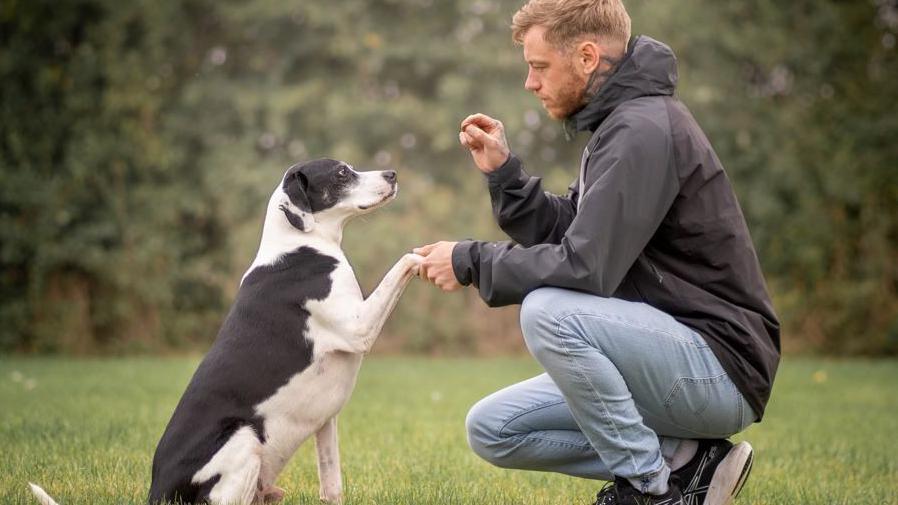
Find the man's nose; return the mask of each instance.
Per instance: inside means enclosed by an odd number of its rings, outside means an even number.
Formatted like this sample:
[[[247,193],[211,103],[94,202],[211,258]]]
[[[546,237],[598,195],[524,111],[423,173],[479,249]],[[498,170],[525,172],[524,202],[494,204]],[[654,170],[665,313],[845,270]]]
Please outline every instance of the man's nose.
[[[528,74],[524,84],[525,89],[529,91],[533,92],[538,90],[540,86],[538,80],[532,76],[532,72],[528,72]]]

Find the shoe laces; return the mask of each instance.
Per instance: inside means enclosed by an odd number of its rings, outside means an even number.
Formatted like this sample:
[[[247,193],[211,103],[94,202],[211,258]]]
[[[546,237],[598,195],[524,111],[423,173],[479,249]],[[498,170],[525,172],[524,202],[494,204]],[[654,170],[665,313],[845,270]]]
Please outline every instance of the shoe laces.
[[[654,498],[640,493],[634,488],[624,483],[618,484],[618,482],[607,482],[596,495],[596,501],[594,505],[619,505],[623,504],[642,505],[650,505],[654,502]],[[676,486],[676,483],[672,483],[671,486]]]
[[[594,505],[613,505],[617,503],[617,491],[616,484],[612,481],[606,483],[597,494]]]

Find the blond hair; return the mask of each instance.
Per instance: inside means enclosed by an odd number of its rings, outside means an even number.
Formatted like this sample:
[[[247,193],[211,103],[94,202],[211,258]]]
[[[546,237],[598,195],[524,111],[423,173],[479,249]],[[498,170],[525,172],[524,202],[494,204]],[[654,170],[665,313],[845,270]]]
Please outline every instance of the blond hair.
[[[585,38],[598,38],[600,41],[626,47],[630,37],[631,29],[630,17],[620,0],[530,0],[514,14],[512,22],[512,34],[515,42],[521,45],[528,30],[537,25],[546,27],[545,40],[559,48],[568,48],[574,43]]]

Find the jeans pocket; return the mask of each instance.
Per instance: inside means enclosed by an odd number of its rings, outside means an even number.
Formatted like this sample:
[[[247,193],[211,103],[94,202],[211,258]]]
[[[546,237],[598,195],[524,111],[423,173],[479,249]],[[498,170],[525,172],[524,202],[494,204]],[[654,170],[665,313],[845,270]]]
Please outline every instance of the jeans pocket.
[[[725,438],[741,430],[743,422],[743,398],[726,374],[722,373],[713,377],[679,378],[671,389],[664,403],[665,409],[670,421],[675,425],[694,434],[698,437],[711,438]]]

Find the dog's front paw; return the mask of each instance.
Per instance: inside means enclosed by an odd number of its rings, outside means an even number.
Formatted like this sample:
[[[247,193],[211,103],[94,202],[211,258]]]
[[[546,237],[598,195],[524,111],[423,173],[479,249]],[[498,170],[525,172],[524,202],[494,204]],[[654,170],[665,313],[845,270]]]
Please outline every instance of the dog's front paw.
[[[412,253],[408,253],[403,256],[402,260],[406,265],[408,269],[413,275],[417,276],[419,273],[420,266],[424,259],[424,257],[420,255]]]

